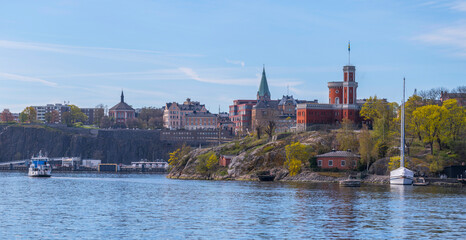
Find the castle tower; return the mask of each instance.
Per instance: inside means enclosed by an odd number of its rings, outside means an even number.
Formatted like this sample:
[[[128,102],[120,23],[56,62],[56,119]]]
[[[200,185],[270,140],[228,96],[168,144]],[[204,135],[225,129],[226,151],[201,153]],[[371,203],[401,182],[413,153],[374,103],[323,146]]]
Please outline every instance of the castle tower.
[[[356,97],[357,97],[356,93],[358,85],[358,84],[355,80],[355,66],[347,65],[343,67],[344,76],[343,87],[343,104],[356,104]]]
[[[262,76],[258,92],[257,93],[257,100],[268,101],[270,101],[271,97],[271,95],[268,86],[265,71],[265,66],[263,69]]]

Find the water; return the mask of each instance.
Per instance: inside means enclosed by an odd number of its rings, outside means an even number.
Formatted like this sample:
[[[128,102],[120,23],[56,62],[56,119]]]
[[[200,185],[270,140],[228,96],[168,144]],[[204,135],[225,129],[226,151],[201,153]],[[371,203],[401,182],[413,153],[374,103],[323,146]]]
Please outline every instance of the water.
[[[379,239],[403,238],[408,239],[431,238],[466,239],[466,188],[417,187],[365,186],[359,188],[342,188],[335,184],[321,184],[178,180],[166,179],[164,175],[122,174],[54,174],[53,178],[45,179],[28,178],[24,173],[0,173],[0,219],[1,239],[29,239],[33,238],[48,239],[308,239],[312,238]]]

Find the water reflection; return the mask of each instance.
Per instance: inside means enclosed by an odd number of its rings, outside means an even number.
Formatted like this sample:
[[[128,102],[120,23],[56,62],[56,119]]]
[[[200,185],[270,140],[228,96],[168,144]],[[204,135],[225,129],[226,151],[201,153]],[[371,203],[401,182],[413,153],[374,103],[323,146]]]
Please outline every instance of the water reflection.
[[[138,238],[147,239],[265,239],[284,238],[293,239],[338,238],[358,239],[375,238],[461,238],[465,233],[465,189],[459,188],[453,189],[433,187],[421,188],[400,188],[387,186],[367,185],[357,188],[342,188],[338,184],[280,183],[216,181],[192,181],[166,179],[163,175],[73,174],[56,174],[53,178],[41,180],[32,179],[20,174],[0,173],[0,178],[3,183],[0,187],[0,209],[3,217],[0,221],[3,231],[7,233],[1,238],[95,238],[118,239]]]

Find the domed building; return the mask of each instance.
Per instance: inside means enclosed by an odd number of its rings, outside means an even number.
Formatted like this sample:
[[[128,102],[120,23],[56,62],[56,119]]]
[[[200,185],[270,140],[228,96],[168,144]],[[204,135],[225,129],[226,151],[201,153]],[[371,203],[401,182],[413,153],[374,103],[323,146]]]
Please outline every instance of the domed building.
[[[131,106],[124,102],[124,97],[123,90],[121,94],[121,99],[120,103],[116,104],[116,105],[109,109],[109,117],[114,119],[116,124],[126,124],[127,120],[130,119],[134,119],[135,117],[135,111]]]

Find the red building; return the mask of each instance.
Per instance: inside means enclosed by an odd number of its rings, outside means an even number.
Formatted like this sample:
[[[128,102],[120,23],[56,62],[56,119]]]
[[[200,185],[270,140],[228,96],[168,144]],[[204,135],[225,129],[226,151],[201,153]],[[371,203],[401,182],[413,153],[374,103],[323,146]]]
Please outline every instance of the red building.
[[[230,118],[233,123],[234,123],[236,132],[242,132],[253,131],[252,128],[252,111],[253,107],[257,104],[257,100],[234,100],[233,103],[234,104],[230,106]]]
[[[126,103],[124,101],[124,95],[122,90],[121,97],[121,102],[109,109],[109,117],[113,118],[117,124],[126,124],[127,119],[134,119],[135,117],[135,110],[130,106]]]
[[[355,80],[355,66],[348,65],[343,67],[343,82],[328,82],[329,94],[329,104],[307,103],[297,104],[297,128],[300,130],[306,130],[309,125],[316,124],[333,124],[341,122],[344,119],[348,119],[356,123],[363,122],[359,115],[362,104],[358,104],[357,99],[357,90],[358,84]]]
[[[360,157],[359,155],[355,154],[350,151],[334,151],[333,149],[333,151],[323,154],[315,156],[317,157],[317,166],[323,169],[336,168],[343,170],[347,170],[355,168],[357,164],[357,162]]]
[[[228,167],[228,166],[231,162],[231,160],[236,156],[230,155],[222,155],[219,160],[219,165],[224,167]]]

